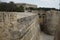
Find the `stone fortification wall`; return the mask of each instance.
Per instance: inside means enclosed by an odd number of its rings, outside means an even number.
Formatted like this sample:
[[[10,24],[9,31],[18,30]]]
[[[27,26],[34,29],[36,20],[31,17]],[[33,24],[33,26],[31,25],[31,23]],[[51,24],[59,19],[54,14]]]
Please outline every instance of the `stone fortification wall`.
[[[14,12],[0,12],[0,40],[39,40],[39,31],[38,18],[39,20],[38,15],[30,13],[26,13]]]
[[[59,21],[59,17],[60,13],[59,15],[58,11],[52,10],[51,11],[47,11],[46,17],[46,21],[47,29],[50,34],[54,35],[56,30],[56,27],[58,27]]]
[[[56,28],[55,34],[54,37],[55,35],[55,40],[60,40],[60,11],[58,11],[59,17],[59,19],[58,24]]]

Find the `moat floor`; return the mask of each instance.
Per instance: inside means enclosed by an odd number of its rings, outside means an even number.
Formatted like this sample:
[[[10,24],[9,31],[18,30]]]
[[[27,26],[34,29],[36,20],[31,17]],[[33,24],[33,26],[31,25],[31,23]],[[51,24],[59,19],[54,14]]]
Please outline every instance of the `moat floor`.
[[[46,34],[42,32],[41,32],[40,36],[40,40],[54,40],[54,36],[51,36]]]

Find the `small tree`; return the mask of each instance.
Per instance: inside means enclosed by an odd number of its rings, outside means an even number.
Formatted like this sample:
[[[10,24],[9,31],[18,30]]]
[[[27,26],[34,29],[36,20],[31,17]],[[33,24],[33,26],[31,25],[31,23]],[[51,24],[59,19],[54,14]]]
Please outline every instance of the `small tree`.
[[[14,2],[9,2],[11,3],[0,3],[0,11],[4,11],[13,12],[24,12],[24,7],[23,6],[17,7],[15,3],[14,5]]]
[[[0,11],[16,11],[17,6],[13,3],[15,2],[11,2],[9,3],[0,3]]]
[[[17,12],[24,12],[24,7],[22,6],[18,7],[17,8]]]
[[[9,4],[8,2],[7,8],[8,10],[6,11],[16,11],[17,6],[13,3],[15,2],[10,2]]]

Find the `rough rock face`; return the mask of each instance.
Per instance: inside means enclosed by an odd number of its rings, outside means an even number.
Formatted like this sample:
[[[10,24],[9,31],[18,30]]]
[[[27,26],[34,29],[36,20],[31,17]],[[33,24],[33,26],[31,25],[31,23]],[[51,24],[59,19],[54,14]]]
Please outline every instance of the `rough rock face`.
[[[58,11],[59,15],[59,22],[56,28],[56,31],[54,37],[55,35],[55,40],[60,40],[60,11]]]
[[[58,11],[50,10],[52,11],[48,11],[46,17],[46,29],[47,27],[46,31],[49,35],[50,34],[54,35],[56,30],[57,25],[58,27],[59,21],[59,15]]]
[[[40,36],[39,38],[39,30],[40,32],[38,22],[38,16],[34,14],[29,14],[29,16],[27,12],[27,14],[25,13],[26,14],[22,13],[24,14],[21,13],[13,12],[0,12],[0,40],[39,40]],[[23,17],[21,17],[22,14]],[[19,16],[17,16],[18,14]],[[20,14],[21,15],[19,15],[19,14]],[[27,15],[28,15],[28,16],[27,17]]]

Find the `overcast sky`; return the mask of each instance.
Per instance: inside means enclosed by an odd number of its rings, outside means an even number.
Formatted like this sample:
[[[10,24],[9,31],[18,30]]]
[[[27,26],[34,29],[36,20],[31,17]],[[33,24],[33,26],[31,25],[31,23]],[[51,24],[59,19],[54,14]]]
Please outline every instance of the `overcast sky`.
[[[34,4],[38,5],[38,7],[48,7],[59,8],[59,0],[0,0],[4,2],[8,2],[12,1],[16,3],[28,3],[31,4],[29,3]]]

